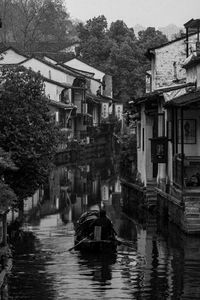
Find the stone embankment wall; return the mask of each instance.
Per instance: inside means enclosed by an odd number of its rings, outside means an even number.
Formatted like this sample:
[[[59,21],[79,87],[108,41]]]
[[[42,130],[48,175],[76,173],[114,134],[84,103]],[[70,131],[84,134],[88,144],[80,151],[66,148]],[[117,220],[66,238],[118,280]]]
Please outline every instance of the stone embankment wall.
[[[179,198],[176,198],[171,195],[163,193],[159,193],[157,198],[158,202],[158,211],[160,216],[165,218],[167,216],[168,220],[172,222],[178,226],[185,232],[189,234],[200,234],[200,204],[199,199],[200,195],[182,195],[184,196],[179,195]],[[182,197],[182,201],[178,201],[177,199],[181,199]]]

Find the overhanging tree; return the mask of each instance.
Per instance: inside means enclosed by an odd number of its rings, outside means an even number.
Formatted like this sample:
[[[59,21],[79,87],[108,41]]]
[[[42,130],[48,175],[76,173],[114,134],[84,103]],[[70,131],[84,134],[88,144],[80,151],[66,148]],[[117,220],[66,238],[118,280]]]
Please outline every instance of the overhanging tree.
[[[14,192],[10,187],[9,185],[5,184],[4,179],[4,175],[5,171],[9,170],[16,171],[17,169],[10,157],[10,153],[5,152],[0,146],[0,210],[7,210],[9,206],[13,205],[17,198]]]
[[[11,158],[18,170],[14,172],[7,170],[4,174],[5,181],[15,192],[19,200],[18,204],[23,203],[23,199],[31,195],[46,181],[56,149],[58,142],[58,130],[51,120],[48,107],[48,101],[44,94],[44,85],[41,75],[32,71],[18,66],[16,69],[3,69],[2,78],[4,91],[0,98],[0,146],[7,152],[11,152]]]

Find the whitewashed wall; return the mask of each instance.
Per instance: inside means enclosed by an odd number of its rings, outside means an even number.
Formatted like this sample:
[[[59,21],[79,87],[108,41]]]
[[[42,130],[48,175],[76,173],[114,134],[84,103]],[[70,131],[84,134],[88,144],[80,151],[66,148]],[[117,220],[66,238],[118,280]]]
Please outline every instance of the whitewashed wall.
[[[39,72],[44,76],[48,78],[58,82],[63,83],[70,85],[72,85],[74,80],[76,77],[65,73],[59,70],[52,68],[54,67],[49,66],[42,62],[34,58],[31,58],[31,59],[21,64],[22,65],[27,68],[31,68],[33,71],[38,72]]]
[[[98,90],[99,90],[99,86],[100,87],[101,93],[102,95],[102,84],[99,82],[95,80],[92,80],[91,78],[90,83],[90,90],[93,95],[96,95]]]
[[[73,59],[67,62],[65,62],[65,66],[66,65],[76,69],[81,70],[88,72],[94,73],[94,78],[97,79],[102,80],[105,74],[106,73],[104,73],[97,69],[75,58],[76,59]]]
[[[9,49],[4,52],[0,54],[0,64],[16,64],[21,62],[25,60],[26,58],[26,57],[17,53],[14,50],[10,49]]]
[[[49,81],[44,81],[45,85],[45,95],[50,99],[58,102],[60,101],[60,97],[61,93],[64,89],[64,88],[52,83],[48,82]]]
[[[146,149],[145,147],[143,151],[143,137],[142,139],[143,131],[143,127],[145,130],[146,124],[146,120],[144,111],[144,107],[142,107],[141,112],[141,116],[140,137],[138,134],[137,138],[141,140],[139,141],[138,139],[137,156],[137,167],[139,174],[140,172],[142,183],[143,181],[145,185],[146,183]],[[146,136],[145,134],[144,139],[145,141]]]

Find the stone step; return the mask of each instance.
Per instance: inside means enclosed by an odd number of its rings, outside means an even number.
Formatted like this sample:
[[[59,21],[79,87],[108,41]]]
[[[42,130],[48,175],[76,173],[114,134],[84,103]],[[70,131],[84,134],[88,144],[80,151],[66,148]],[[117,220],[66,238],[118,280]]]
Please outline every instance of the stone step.
[[[187,219],[187,224],[190,225],[199,225],[200,223],[200,219],[194,218],[190,218],[192,217],[188,218]]]

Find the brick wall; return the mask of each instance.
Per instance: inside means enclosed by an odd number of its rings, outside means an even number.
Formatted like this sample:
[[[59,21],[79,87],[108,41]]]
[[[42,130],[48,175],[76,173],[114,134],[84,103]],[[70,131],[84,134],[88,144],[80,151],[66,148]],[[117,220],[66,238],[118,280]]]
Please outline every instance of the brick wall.
[[[182,68],[182,65],[186,57],[186,46],[184,42],[184,40],[180,40],[173,43],[167,45],[161,48],[156,49],[155,52],[155,89],[161,88],[163,87],[172,85],[174,79],[181,79],[186,78],[186,74],[185,69]]]
[[[183,63],[186,58],[186,46],[185,39],[180,39],[166,45],[162,47],[155,49],[155,57],[152,62],[153,72],[153,89],[157,89],[175,84],[177,83],[172,81],[176,79],[186,82],[186,72],[184,68],[182,68]],[[194,49],[196,40],[196,35],[190,37],[190,41],[189,45]]]

